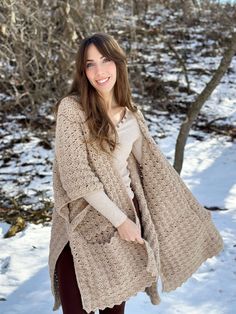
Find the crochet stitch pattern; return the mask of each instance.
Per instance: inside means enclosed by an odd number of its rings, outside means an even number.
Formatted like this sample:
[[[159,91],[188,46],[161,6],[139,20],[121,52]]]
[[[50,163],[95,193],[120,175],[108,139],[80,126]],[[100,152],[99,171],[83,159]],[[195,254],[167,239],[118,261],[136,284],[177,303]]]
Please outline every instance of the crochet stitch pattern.
[[[162,291],[174,290],[189,278],[206,259],[218,254],[223,248],[223,240],[212,222],[211,213],[203,207],[199,203],[160,150],[150,134],[145,120],[140,110],[134,113],[143,136],[142,155],[142,161],[139,165],[131,152],[128,161],[128,166],[131,178],[132,188],[138,199],[141,212],[141,222],[139,219],[120,176],[118,172],[112,165],[112,158],[100,150],[98,144],[89,145],[82,142],[89,135],[89,131],[84,114],[76,97],[67,96],[61,102],[58,110],[55,145],[55,156],[53,166],[53,176],[54,206],[50,245],[49,266],[52,288],[55,298],[54,311],[60,306],[57,277],[55,270],[56,262],[64,246],[69,241],[73,257],[77,281],[81,293],[83,308],[88,312],[94,311],[119,304],[141,291],[145,291],[153,304],[160,304],[160,299],[157,289],[157,282],[160,276],[162,283]],[[144,230],[143,234],[144,244],[126,241],[121,239],[116,228],[102,215],[83,199],[83,195],[90,192],[99,190],[105,191],[112,201],[133,221],[138,224],[142,224]]]

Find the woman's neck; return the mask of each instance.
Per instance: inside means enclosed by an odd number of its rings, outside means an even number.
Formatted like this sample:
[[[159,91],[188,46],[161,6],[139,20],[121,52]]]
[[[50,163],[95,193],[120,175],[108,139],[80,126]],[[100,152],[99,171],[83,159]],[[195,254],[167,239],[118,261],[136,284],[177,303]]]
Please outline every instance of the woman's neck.
[[[119,107],[119,106],[116,101],[114,95],[102,95],[103,100],[105,104],[106,109],[108,112],[111,111],[116,108]]]

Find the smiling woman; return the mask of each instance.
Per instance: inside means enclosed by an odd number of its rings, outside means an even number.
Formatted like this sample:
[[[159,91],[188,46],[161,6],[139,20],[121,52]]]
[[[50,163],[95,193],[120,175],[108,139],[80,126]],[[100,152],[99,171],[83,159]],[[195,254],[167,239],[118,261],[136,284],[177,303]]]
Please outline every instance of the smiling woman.
[[[153,304],[160,304],[157,286],[158,277],[162,280],[163,291],[174,290],[189,278],[207,258],[217,255],[223,247],[223,242],[211,219],[211,213],[201,206],[162,153],[150,134],[143,114],[132,101],[128,77],[126,57],[124,52],[113,37],[102,33],[98,33],[82,40],[76,58],[75,76],[69,94],[57,103],[57,113],[55,147],[55,156],[53,164],[53,175],[54,207],[50,245],[49,266],[53,293],[55,297],[54,311],[62,304],[63,314],[78,314],[93,313],[98,309],[100,314],[124,314],[126,300],[140,291],[145,291]]]
[[[114,38],[106,34],[98,33],[81,41],[76,60],[76,68],[74,78],[69,95],[75,95],[74,102],[85,118],[89,133],[83,138],[87,144],[98,143],[101,154],[104,152],[112,157],[115,170],[121,179],[128,194],[128,209],[125,204],[121,205],[108,196],[110,192],[106,193],[102,184],[99,189],[94,191],[92,187],[88,188],[82,196],[87,205],[93,208],[91,222],[96,218],[95,210],[103,215],[106,223],[111,222],[112,228],[108,234],[99,234],[103,242],[108,235],[109,242],[113,233],[114,236],[114,227],[118,231],[119,237],[125,241],[145,244],[141,234],[143,230],[139,220],[135,223],[130,215],[130,211],[141,219],[138,202],[132,189],[130,175],[127,165],[127,158],[132,152],[140,163],[142,142],[142,136],[136,120],[133,114],[138,110],[131,100],[131,94],[128,80],[127,63],[125,54]],[[73,242],[71,238],[64,247],[55,266],[55,271],[59,285],[60,299],[64,313],[82,313],[86,303],[82,307],[80,292],[77,286],[74,274],[65,271],[72,268],[70,248]],[[59,154],[59,146],[63,144],[67,159],[70,154],[69,150],[64,147],[69,143],[65,137],[65,145],[62,139],[59,140],[59,130],[61,126],[66,127],[67,121],[62,122],[64,104],[69,100],[67,96],[56,104],[58,113],[56,139],[56,154]],[[106,308],[106,313],[124,313],[125,301],[121,300],[111,309]],[[70,155],[82,159],[81,152],[74,152]],[[65,277],[74,283],[73,287],[68,288]],[[81,136],[78,126],[75,130],[78,140]],[[86,231],[83,238],[90,237],[90,242],[93,237]],[[72,115],[72,121],[76,121],[78,117]],[[95,237],[103,229],[94,232]],[[74,216],[71,206],[70,218]],[[80,234],[83,230],[83,225],[80,225]],[[67,110],[71,110],[73,106],[68,106]],[[61,176],[63,171],[59,164]],[[113,169],[106,169],[112,173]],[[78,149],[73,143],[74,149]],[[79,183],[83,186],[83,180]],[[83,207],[79,210],[84,212]],[[119,294],[118,288],[115,293]],[[100,228],[103,226],[100,221]],[[68,170],[68,174],[73,170]],[[89,213],[86,218],[89,219]]]

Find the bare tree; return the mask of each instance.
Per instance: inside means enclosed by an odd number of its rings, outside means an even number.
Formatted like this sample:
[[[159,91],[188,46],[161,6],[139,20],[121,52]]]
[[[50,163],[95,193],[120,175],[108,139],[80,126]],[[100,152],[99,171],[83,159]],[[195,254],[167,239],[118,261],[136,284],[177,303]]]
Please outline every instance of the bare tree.
[[[182,8],[183,12],[183,16],[185,20],[186,23],[189,24],[196,18],[197,18],[198,11],[198,7],[195,1],[191,0],[180,0],[180,1]]]
[[[175,151],[174,167],[179,174],[182,168],[184,156],[184,150],[187,140],[188,135],[191,127],[193,123],[200,111],[205,102],[210,96],[214,90],[219,84],[221,79],[227,70],[236,51],[236,32],[232,32],[231,43],[228,49],[224,54],[220,64],[218,68],[209,82],[201,93],[197,98],[191,105],[188,110],[186,118],[182,124],[179,132],[176,144]]]
[[[0,2],[0,43],[1,47],[0,51],[1,65],[0,90],[7,96],[5,102],[1,101],[1,108],[3,111],[19,107],[22,112],[37,115],[37,106],[46,100],[50,102],[51,100],[59,97],[68,90],[68,76],[72,71],[73,67],[74,57],[78,47],[78,41],[91,33],[95,31],[104,30],[106,24],[108,20],[105,15],[114,1],[100,0],[88,0],[86,5],[80,1],[76,0],[64,1],[57,0],[51,1],[44,1],[34,0],[30,1],[22,0],[18,1],[4,0]],[[100,15],[96,15],[96,10],[98,10]]]

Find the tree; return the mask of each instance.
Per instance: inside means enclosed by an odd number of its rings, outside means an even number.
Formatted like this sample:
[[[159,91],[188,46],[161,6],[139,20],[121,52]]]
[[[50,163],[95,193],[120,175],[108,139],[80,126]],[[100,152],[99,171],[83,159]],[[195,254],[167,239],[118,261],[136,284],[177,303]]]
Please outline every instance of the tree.
[[[184,150],[189,132],[194,121],[199,113],[205,102],[210,96],[214,90],[219,84],[221,79],[224,75],[227,70],[236,51],[236,32],[233,32],[232,34],[230,46],[226,51],[223,56],[220,64],[218,68],[215,72],[211,79],[204,89],[193,103],[192,103],[187,112],[186,118],[182,124],[178,135],[175,150],[174,167],[179,174],[182,168],[184,156]]]

